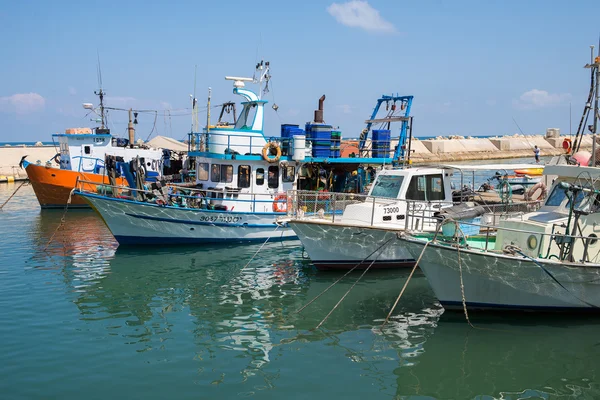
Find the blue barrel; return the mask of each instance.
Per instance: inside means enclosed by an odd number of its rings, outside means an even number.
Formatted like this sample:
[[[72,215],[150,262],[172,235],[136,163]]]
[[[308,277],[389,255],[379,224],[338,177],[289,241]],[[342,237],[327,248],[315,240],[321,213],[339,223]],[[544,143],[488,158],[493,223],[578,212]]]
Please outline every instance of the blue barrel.
[[[322,157],[326,158],[330,157],[331,151],[331,145],[332,139],[331,135],[332,131],[332,126],[323,124],[312,124],[310,128],[311,130],[312,153],[313,157]]]
[[[372,130],[372,158],[388,158],[390,151],[390,141],[391,137],[390,130]]]

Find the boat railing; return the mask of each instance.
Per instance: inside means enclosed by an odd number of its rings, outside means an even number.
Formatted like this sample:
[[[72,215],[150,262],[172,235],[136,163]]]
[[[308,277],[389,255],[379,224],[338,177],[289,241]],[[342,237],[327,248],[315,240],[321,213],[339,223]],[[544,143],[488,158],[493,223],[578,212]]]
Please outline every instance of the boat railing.
[[[436,219],[436,231],[432,241],[465,249],[470,249],[475,240],[477,244],[475,248],[480,251],[499,253],[509,255],[519,255],[525,258],[545,259],[581,263],[591,262],[596,263],[600,262],[600,238],[594,232],[587,235],[574,235],[567,232],[568,228],[562,224],[554,224],[550,233],[527,230],[487,224],[470,220]],[[418,231],[407,229],[417,235]]]
[[[288,218],[295,219],[326,219],[334,223],[344,221],[369,226],[379,226],[383,224],[393,225],[399,228],[407,228],[410,224],[406,217],[408,209],[413,211],[415,218],[419,219],[418,212],[425,216],[432,215],[444,208],[453,205],[453,202],[439,201],[408,200],[350,193],[341,193],[318,191],[291,190],[287,192],[287,202]],[[349,207],[362,203],[362,207],[349,209]],[[425,221],[426,217],[420,220]]]
[[[216,210],[223,211],[231,211],[235,210],[247,212],[285,212],[285,194],[255,193],[242,192],[239,188],[232,187],[218,188],[200,188],[196,186],[179,185],[171,183],[162,186],[156,183],[149,183],[145,188],[133,188],[128,186],[104,184],[92,181],[79,179],[76,186],[78,191],[97,195],[153,204],[182,208]]]
[[[312,219],[329,220],[334,223],[343,221],[371,226],[384,224],[393,225],[397,228],[417,231],[422,229],[433,230],[441,217],[438,217],[439,211],[457,204],[452,202],[440,200],[414,200],[390,198],[350,193],[341,193],[318,191],[290,190],[287,194],[287,217],[293,219]],[[541,205],[541,201],[530,201],[528,202],[484,205],[479,209],[484,212],[480,219],[487,225],[496,225],[504,218],[521,216],[529,212],[536,211]],[[361,208],[353,207],[350,211],[348,207],[361,203]]]
[[[219,153],[227,154],[262,155],[265,143],[275,143],[279,146],[282,156],[292,156],[296,145],[294,137],[264,136],[255,132],[251,134],[245,134],[241,131],[221,128],[217,127],[208,134],[204,133],[190,133],[190,148],[194,151],[202,152],[202,145],[207,152],[214,152],[210,149],[217,148]],[[340,137],[335,137],[323,139],[314,137],[304,136],[304,145],[307,156],[327,158],[340,158],[343,153],[345,157],[354,158],[392,158],[399,138],[392,138],[384,140],[367,140],[365,146],[361,149],[359,148],[360,138],[344,138],[343,142]]]

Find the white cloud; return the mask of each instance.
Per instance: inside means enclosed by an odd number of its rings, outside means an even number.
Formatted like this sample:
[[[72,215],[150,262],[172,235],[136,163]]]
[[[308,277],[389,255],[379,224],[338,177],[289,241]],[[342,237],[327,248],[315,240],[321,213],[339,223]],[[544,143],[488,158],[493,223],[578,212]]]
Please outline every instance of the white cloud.
[[[72,95],[76,95],[77,93],[76,89],[74,87],[70,86],[69,85],[68,90],[69,94]]]
[[[0,97],[0,111],[21,114],[27,114],[37,112],[43,110],[45,107],[46,100],[39,93],[19,93],[11,96],[4,97]]]
[[[367,31],[383,33],[397,33],[396,27],[391,23],[382,18],[378,10],[371,7],[367,1],[359,0],[353,0],[345,3],[333,3],[326,9],[339,23],[351,27],[355,27],[363,29]]]
[[[567,103],[572,97],[570,93],[560,94],[553,94],[543,90],[533,89],[522,94],[519,99],[513,100],[513,106],[520,109],[526,110],[546,108],[555,107]]]

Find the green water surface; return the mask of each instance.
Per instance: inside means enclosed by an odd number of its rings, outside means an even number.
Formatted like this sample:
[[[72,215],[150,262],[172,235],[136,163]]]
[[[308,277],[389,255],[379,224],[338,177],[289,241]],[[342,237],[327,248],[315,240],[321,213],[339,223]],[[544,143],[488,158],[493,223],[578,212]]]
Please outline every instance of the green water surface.
[[[0,214],[0,399],[225,399],[244,398],[269,399],[526,399],[600,398],[600,316],[537,315],[533,314],[469,315],[476,328],[470,328],[461,313],[444,313],[422,274],[416,272],[387,327],[379,330],[410,271],[368,271],[319,330],[314,329],[361,275],[352,273],[299,314],[295,312],[328,287],[342,274],[319,272],[304,258],[299,242],[230,246],[156,247],[120,250],[102,221],[91,211],[68,211],[64,228],[58,231],[48,246],[64,212],[40,210],[30,187],[26,185]],[[0,204],[19,184],[0,184]]]

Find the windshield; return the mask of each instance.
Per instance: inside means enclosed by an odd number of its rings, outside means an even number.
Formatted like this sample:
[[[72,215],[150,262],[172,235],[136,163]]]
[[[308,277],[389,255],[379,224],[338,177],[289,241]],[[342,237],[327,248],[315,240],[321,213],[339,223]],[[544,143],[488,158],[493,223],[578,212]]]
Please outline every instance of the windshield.
[[[548,206],[560,206],[566,196],[566,188],[561,185],[562,184],[557,184],[548,198],[545,205]]]
[[[560,206],[563,202],[567,194],[567,190],[570,184],[561,182],[555,186],[552,192],[548,198],[545,204],[547,206]],[[575,198],[574,209],[580,209],[585,196],[583,190],[577,190],[575,194]],[[574,193],[570,191],[568,197],[569,199],[565,206],[568,210],[571,205],[571,199]],[[589,208],[588,202],[584,202],[583,208]]]
[[[256,115],[257,105],[256,103],[246,103],[236,123],[235,128],[236,129],[244,130],[248,129],[248,130],[252,129],[254,121]]]
[[[403,180],[404,176],[384,175],[379,175],[373,185],[370,195],[372,196],[392,198],[397,198],[400,189],[402,185]]]

